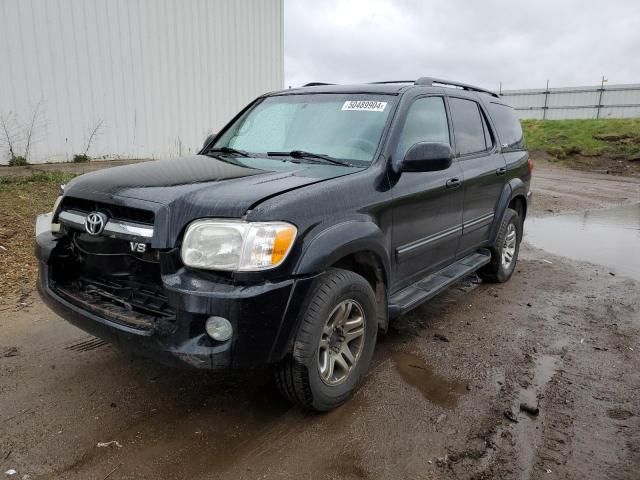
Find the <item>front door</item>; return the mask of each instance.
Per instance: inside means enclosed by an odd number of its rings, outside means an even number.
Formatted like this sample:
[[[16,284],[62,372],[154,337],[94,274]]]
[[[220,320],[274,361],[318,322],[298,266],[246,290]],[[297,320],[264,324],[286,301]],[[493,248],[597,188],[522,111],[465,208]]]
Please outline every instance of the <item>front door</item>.
[[[462,256],[485,244],[488,239],[498,200],[506,180],[506,162],[500,150],[496,135],[491,130],[486,114],[478,102],[468,98],[448,97],[449,105],[453,127],[458,161],[463,171],[464,179],[463,191],[464,195],[463,231],[457,256]]]
[[[455,160],[447,170],[432,172],[403,172],[393,190],[393,222],[392,243],[396,261],[394,280],[394,291],[412,283],[453,260],[458,247],[461,231],[463,200],[462,171]],[[440,95],[417,98],[409,108],[402,131],[396,152],[397,158],[403,158],[408,148],[419,142],[437,142],[451,144],[449,127],[444,99]]]

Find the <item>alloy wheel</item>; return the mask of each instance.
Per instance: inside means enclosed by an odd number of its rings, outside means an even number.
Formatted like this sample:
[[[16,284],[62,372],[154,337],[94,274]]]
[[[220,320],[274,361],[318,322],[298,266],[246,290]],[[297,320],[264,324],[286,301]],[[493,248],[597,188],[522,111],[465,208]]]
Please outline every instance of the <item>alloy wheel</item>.
[[[317,364],[321,379],[327,385],[336,385],[344,382],[357,363],[364,346],[365,317],[363,309],[356,301],[349,299],[341,302],[332,310],[323,329],[319,345]]]
[[[515,225],[513,223],[509,223],[507,229],[502,249],[502,263],[505,269],[509,269],[513,261],[515,255],[517,243],[517,233]]]

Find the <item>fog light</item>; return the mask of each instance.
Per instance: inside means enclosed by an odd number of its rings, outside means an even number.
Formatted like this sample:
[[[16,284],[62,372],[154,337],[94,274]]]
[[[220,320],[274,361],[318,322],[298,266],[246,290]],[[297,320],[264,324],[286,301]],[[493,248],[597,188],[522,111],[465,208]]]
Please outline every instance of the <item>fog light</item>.
[[[206,331],[209,336],[215,340],[220,341],[225,341],[232,337],[233,329],[231,323],[226,319],[221,317],[213,316],[207,319],[205,326]]]

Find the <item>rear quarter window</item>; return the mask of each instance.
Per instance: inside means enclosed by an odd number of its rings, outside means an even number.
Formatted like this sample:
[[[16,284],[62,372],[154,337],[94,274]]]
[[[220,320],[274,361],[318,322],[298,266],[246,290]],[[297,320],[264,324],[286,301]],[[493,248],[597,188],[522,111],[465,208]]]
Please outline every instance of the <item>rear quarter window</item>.
[[[514,109],[506,105],[490,102],[489,105],[489,112],[496,128],[503,150],[511,151],[518,150],[522,150],[526,149],[526,145],[523,134],[520,122]]]

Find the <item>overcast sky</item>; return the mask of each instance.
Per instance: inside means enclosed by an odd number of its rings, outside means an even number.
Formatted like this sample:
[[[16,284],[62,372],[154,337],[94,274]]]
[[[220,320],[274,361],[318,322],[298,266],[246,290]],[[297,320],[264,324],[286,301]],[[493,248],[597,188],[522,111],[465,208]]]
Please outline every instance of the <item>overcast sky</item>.
[[[414,79],[420,76],[431,76],[466,82],[497,90],[501,80],[505,89],[543,87],[549,78],[551,87],[598,84],[603,74],[611,83],[640,83],[640,0],[536,0],[532,1],[506,0],[443,0],[437,1],[399,0],[285,0],[285,85],[298,86],[310,81],[344,83],[396,79]]]

